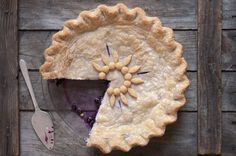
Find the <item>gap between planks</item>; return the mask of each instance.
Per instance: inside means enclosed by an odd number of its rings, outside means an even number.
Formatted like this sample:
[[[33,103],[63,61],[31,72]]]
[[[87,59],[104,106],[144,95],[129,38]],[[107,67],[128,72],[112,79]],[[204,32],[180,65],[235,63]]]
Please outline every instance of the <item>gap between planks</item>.
[[[43,94],[45,94],[44,91],[48,91],[43,89],[43,87],[46,82],[42,80],[39,73],[37,72],[30,72],[30,77],[33,84],[33,86],[35,90],[35,94],[39,104],[41,108],[42,108],[45,110],[55,110],[51,104],[50,100],[49,99],[44,97]],[[196,72],[189,72],[187,73],[191,82],[191,84],[186,93],[187,103],[181,110],[188,111],[196,111]],[[32,102],[27,89],[25,85],[25,83],[21,74],[19,74],[20,95],[20,109],[23,110],[33,110],[33,107]]]
[[[43,55],[43,51],[50,45],[51,41],[51,36],[57,31],[20,31],[20,49],[19,53],[21,58],[25,59],[29,64],[29,69],[38,69],[43,62],[44,60]],[[175,37],[178,42],[182,43],[184,50],[183,56],[184,56],[188,64],[188,66],[187,70],[190,71],[196,71],[197,69],[197,31],[175,31]],[[236,66],[234,58],[236,57],[236,52],[235,54],[236,46],[236,31],[223,31],[222,38],[222,71],[236,71]]]

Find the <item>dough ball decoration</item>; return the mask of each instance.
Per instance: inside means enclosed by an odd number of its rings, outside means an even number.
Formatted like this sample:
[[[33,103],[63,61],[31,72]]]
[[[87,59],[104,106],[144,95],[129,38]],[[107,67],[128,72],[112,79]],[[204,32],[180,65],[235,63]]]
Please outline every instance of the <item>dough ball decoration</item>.
[[[114,6],[99,5],[96,9],[81,12],[79,16],[75,19],[66,21],[63,29],[54,35],[50,47],[45,50],[45,62],[40,68],[43,79],[62,79],[60,78],[75,80],[94,80],[99,78],[103,79],[112,80],[110,84],[111,89],[105,89],[107,91],[95,116],[96,119],[93,125],[87,140],[87,147],[96,147],[105,153],[109,153],[114,149],[128,151],[133,147],[137,145],[142,146],[147,145],[150,139],[155,136],[163,136],[167,125],[176,121],[177,117],[177,112],[182,106],[186,104],[186,99],[184,93],[189,84],[188,78],[186,74],[187,64],[183,56],[183,50],[182,45],[175,40],[173,30],[167,27],[164,27],[158,17],[148,16],[142,8],[129,8],[123,4],[118,4]],[[108,38],[111,43],[120,48],[116,52],[107,54],[102,51],[101,42],[106,43]],[[143,63],[141,68],[135,64],[133,52],[128,50],[139,47],[135,53],[139,59],[145,59],[151,61],[147,64]],[[120,106],[128,104],[124,110],[118,109],[113,109],[113,113],[109,112],[112,108],[111,104]],[[126,66],[123,57],[130,55],[132,62]],[[154,68],[150,71],[142,71],[148,66],[152,64]],[[94,68],[91,73],[92,62],[100,60],[94,64]],[[135,87],[134,83],[143,83],[139,87]],[[140,77],[145,80],[145,82],[135,79]],[[97,51],[89,50],[89,49],[101,49]],[[124,47],[124,42],[128,44]],[[138,95],[139,100],[135,99]],[[105,57],[100,55],[104,53]],[[125,59],[129,60],[129,56]],[[141,55],[145,53],[148,55]]]
[[[121,72],[124,80],[122,85],[114,88],[113,87],[109,87],[106,92],[109,96],[109,100],[111,107],[114,107],[117,97],[121,100],[124,105],[128,105],[128,101],[126,97],[127,93],[132,97],[137,99],[137,94],[135,90],[132,88],[132,84],[137,85],[144,83],[144,81],[140,78],[134,78],[133,75],[139,71],[141,67],[136,65],[131,67],[127,66],[131,63],[132,57],[132,55],[130,55],[125,58],[124,58],[123,62],[120,62],[118,53],[117,52],[113,52],[112,54],[112,58],[113,62],[109,61],[109,59],[105,54],[101,54],[101,58],[103,65],[102,67],[98,64],[94,62],[92,62],[92,64],[95,70],[100,73],[98,75],[99,79],[104,80],[109,72],[116,70]],[[109,57],[111,56],[108,45],[106,45],[106,49]]]

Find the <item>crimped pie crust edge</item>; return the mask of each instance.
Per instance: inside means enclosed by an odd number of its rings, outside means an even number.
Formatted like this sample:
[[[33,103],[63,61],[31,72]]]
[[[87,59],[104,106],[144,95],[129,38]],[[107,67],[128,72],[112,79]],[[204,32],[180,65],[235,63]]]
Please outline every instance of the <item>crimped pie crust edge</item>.
[[[187,66],[186,62],[182,56],[182,45],[175,41],[173,35],[173,30],[169,28],[161,26],[160,20],[156,17],[150,17],[146,16],[144,11],[140,8],[129,9],[123,4],[118,4],[111,7],[105,5],[101,5],[97,7],[94,11],[85,11],[81,12],[77,19],[71,20],[66,21],[62,30],[57,33],[53,35],[53,38],[51,46],[45,50],[44,56],[45,58],[45,62],[40,68],[40,72],[42,75],[43,79],[50,79],[63,78],[63,71],[51,71],[51,67],[53,64],[53,60],[51,56],[58,55],[63,44],[72,38],[76,35],[88,31],[93,30],[99,27],[104,25],[104,20],[108,26],[114,19],[113,17],[122,15],[122,18],[117,18],[119,23],[126,24],[130,25],[135,20],[140,28],[151,31],[155,37],[169,42],[168,46],[173,48],[173,52],[179,55],[176,59],[176,63],[177,69],[182,77],[179,81],[181,84],[181,89],[179,89],[179,96],[175,99],[179,104],[172,108],[173,112],[166,112],[166,118],[163,118],[162,123],[158,123],[158,127],[151,127],[151,129],[156,129],[155,134],[150,134],[146,140],[142,141],[138,140],[134,140],[129,143],[129,146],[122,146],[119,142],[113,147],[107,147],[107,144],[103,144],[97,140],[93,140],[88,142],[88,146],[94,146],[98,148],[105,153],[109,153],[113,148],[118,149],[124,151],[129,151],[133,146],[138,145],[142,146],[146,145],[151,137],[156,136],[162,136],[165,131],[166,125],[175,122],[177,118],[177,111],[186,103],[186,99],[184,95],[185,90],[189,85],[189,81],[186,75],[185,76]],[[97,25],[89,25],[89,20],[97,20]],[[65,69],[70,62],[65,61],[63,66]]]

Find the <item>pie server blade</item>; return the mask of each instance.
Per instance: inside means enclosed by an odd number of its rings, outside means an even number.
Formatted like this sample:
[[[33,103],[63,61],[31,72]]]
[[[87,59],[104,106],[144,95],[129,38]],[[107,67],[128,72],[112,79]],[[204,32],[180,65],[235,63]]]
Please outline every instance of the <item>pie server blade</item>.
[[[54,133],[53,124],[51,118],[49,114],[43,111],[39,110],[40,111],[36,111],[32,117],[32,125],[36,133],[41,141],[49,150],[53,149],[54,143]]]

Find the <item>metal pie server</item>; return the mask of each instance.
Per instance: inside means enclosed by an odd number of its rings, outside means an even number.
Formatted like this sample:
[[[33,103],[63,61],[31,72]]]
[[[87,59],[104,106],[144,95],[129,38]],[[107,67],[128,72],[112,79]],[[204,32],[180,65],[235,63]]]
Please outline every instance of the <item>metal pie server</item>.
[[[54,144],[54,131],[53,124],[52,120],[50,116],[47,112],[41,110],[38,105],[37,101],[36,101],[32,86],[30,80],[27,65],[25,61],[21,59],[20,62],[20,68],[22,72],[24,78],[29,91],[35,108],[35,112],[33,115],[31,120],[33,128],[43,144],[50,150],[53,148]]]

